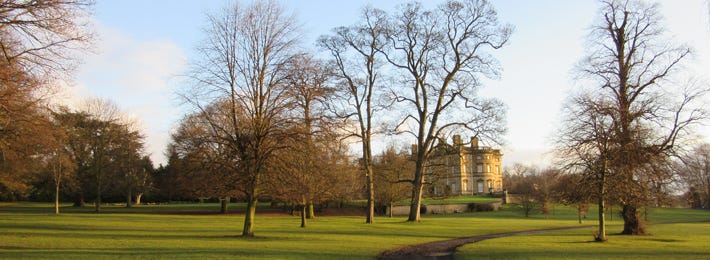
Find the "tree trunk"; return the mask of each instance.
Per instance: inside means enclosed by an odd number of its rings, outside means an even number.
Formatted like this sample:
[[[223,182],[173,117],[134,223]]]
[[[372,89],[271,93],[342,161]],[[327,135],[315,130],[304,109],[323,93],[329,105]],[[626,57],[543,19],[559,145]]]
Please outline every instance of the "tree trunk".
[[[101,208],[100,204],[101,206],[101,195],[99,194],[97,194],[97,196],[95,200],[95,213],[100,213]]]
[[[307,205],[307,213],[306,217],[309,219],[315,219],[314,205],[313,202],[309,202]]]
[[[132,189],[130,186],[127,190],[126,199],[126,208],[131,208],[132,204]]]
[[[300,226],[301,228],[305,228],[306,226],[306,222],[307,206],[305,205],[299,205],[300,211],[301,220],[301,224]]]
[[[605,189],[606,175],[608,165],[608,161],[605,156],[604,162],[602,170],[599,175],[598,192],[598,233],[596,237],[595,236],[595,241],[602,242],[607,241],[606,233],[605,220],[605,199],[606,193]]]
[[[367,191],[368,195],[367,206],[367,214],[366,223],[374,223],[375,208],[374,179],[372,163],[371,149],[369,145],[369,139],[363,139],[364,159],[364,163],[365,171],[367,179]]]
[[[367,177],[368,185],[367,183],[368,198],[367,207],[368,213],[366,223],[374,223],[375,208],[374,187],[374,183],[373,172],[371,168],[368,171]]]
[[[254,237],[254,222],[257,204],[258,200],[256,196],[256,188],[252,188],[252,192],[248,195],[247,207],[245,215],[244,225],[242,235],[244,237]]]
[[[59,215],[60,214],[59,203],[59,198],[60,184],[58,181],[55,186],[55,199],[54,203],[55,215]]]
[[[76,199],[73,205],[75,207],[84,207],[85,205],[85,203],[83,193],[81,193]]]
[[[220,213],[225,214],[229,213],[228,212],[228,205],[230,201],[230,196],[229,198],[228,196],[223,199],[220,200],[221,204]]]
[[[413,181],[412,194],[410,206],[410,210],[407,222],[420,222],[420,218],[421,202],[424,183],[424,175],[426,171],[425,162],[426,164],[426,158],[423,150],[422,145],[418,145],[416,165],[414,177]]]
[[[602,242],[606,241],[607,240],[606,236],[605,221],[605,202],[603,196],[600,196],[600,197],[598,201],[598,216],[599,220],[598,225],[598,233],[596,237],[595,236],[595,241]],[[580,224],[581,222],[581,215],[580,217]],[[603,193],[603,186],[602,188],[601,187]]]
[[[136,205],[141,205],[141,201],[143,194],[144,193],[138,193],[137,195],[136,193],[135,204]]]
[[[639,213],[636,206],[627,204],[628,205],[623,205],[622,210],[622,215],[624,222],[624,228],[621,234],[630,235],[641,235],[645,234],[645,229],[642,221],[640,218]]]
[[[411,199],[409,216],[407,222],[420,222],[421,199],[422,197],[423,185],[422,174],[418,174],[415,178],[413,185],[412,197]]]
[[[394,206],[393,202],[390,202],[389,205],[389,218],[392,218],[393,216],[393,204]]]
[[[97,180],[95,205],[95,213],[100,213],[101,207],[101,180],[98,173],[97,174]]]

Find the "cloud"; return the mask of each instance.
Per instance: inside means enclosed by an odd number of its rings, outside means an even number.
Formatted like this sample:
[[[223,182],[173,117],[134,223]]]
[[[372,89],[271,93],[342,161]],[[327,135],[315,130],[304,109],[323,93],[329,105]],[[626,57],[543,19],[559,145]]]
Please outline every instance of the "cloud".
[[[113,100],[118,106],[130,116],[139,120],[146,138],[146,152],[150,154],[155,164],[165,163],[164,150],[169,140],[170,128],[180,116],[179,112],[173,99],[173,88],[172,83],[186,66],[186,56],[183,50],[175,43],[167,39],[136,40],[126,33],[108,28],[99,26],[98,31],[100,39],[97,43],[98,54],[85,57],[83,65],[79,67],[76,85],[69,90],[68,99],[76,100],[92,97],[100,97]]]

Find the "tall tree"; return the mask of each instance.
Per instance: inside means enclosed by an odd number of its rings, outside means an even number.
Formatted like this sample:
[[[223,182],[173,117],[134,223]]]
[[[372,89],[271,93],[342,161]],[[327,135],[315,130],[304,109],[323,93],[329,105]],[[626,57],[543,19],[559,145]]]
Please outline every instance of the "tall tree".
[[[512,32],[511,26],[499,24],[496,12],[488,1],[481,0],[458,1],[451,0],[443,3],[433,10],[425,10],[420,3],[414,2],[405,4],[397,15],[391,17],[387,32],[388,46],[382,53],[399,74],[401,90],[394,90],[391,94],[398,103],[405,106],[406,114],[397,129],[408,134],[415,138],[417,147],[414,157],[416,162],[408,221],[420,221],[420,208],[428,160],[441,136],[457,128],[473,131],[475,136],[487,136],[489,140],[498,140],[498,136],[505,131],[504,108],[500,101],[493,99],[486,99],[476,96],[476,92],[481,86],[480,76],[498,78],[500,69],[492,55],[485,51],[499,49],[506,44]]]
[[[366,177],[367,197],[367,210],[366,223],[373,223],[375,212],[375,196],[372,145],[372,138],[376,130],[373,121],[381,108],[377,101],[378,96],[383,90],[381,75],[380,71],[383,64],[378,57],[379,50],[383,48],[386,43],[384,36],[387,16],[384,11],[366,6],[362,11],[360,23],[347,27],[339,27],[334,29],[332,35],[322,36],[319,40],[319,45],[330,53],[335,69],[334,76],[337,80],[337,95],[344,104],[338,107],[336,114],[347,120],[355,120],[356,126],[351,129],[347,129],[350,135],[358,138],[362,146],[361,166]]]
[[[648,178],[653,172],[647,170],[649,165],[662,161],[673,152],[679,138],[688,133],[691,126],[705,117],[705,113],[696,102],[706,91],[695,88],[678,85],[674,76],[678,74],[679,64],[691,53],[687,47],[672,44],[664,36],[657,5],[650,5],[640,1],[620,1],[610,0],[601,2],[600,17],[591,30],[589,55],[581,61],[579,68],[582,78],[587,79],[594,88],[590,90],[594,93],[594,103],[600,106],[599,112],[608,119],[605,132],[610,134],[610,150],[614,156],[602,158],[614,176],[612,182],[616,188],[624,190],[618,193],[617,199],[622,206],[622,212],[624,223],[622,234],[643,234],[644,231],[638,208],[648,203],[648,186],[636,180]]]
[[[186,100],[197,108],[216,134],[215,139],[227,153],[241,163],[240,170],[233,173],[245,179],[244,194],[247,200],[247,209],[242,236],[247,237],[254,237],[254,222],[262,175],[277,150],[281,149],[280,139],[287,128],[289,121],[286,116],[291,101],[285,90],[284,80],[287,74],[287,63],[294,54],[297,42],[297,25],[294,17],[285,15],[283,8],[273,1],[258,1],[244,7],[234,3],[223,9],[221,13],[208,16],[209,24],[205,31],[205,40],[198,49],[201,58],[194,60],[190,77],[195,81],[189,93],[183,94]],[[220,103],[221,113],[207,111],[207,105]]]

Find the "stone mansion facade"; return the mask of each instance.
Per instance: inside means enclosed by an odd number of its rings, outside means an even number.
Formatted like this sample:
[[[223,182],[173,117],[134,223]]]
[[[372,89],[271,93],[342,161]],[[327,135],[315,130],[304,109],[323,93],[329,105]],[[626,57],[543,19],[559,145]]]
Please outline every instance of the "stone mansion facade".
[[[431,195],[438,196],[447,194],[452,195],[467,195],[497,193],[502,192],[503,187],[502,178],[502,168],[501,164],[502,154],[500,150],[487,147],[479,146],[477,137],[472,137],[469,142],[463,143],[460,135],[453,135],[453,144],[449,144],[444,141],[440,142],[435,148],[427,164],[427,170],[429,181],[433,183],[428,191]]]

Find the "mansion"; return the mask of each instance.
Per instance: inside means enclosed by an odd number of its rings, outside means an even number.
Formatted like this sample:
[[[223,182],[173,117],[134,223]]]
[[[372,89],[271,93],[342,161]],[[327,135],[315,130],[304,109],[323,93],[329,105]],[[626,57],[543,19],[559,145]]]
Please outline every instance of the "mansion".
[[[477,145],[479,141],[477,137],[472,137],[469,142],[463,143],[460,135],[453,135],[453,144],[449,144],[442,140],[435,148],[427,164],[428,180],[433,183],[430,187],[429,193],[434,196],[445,195],[470,195],[502,192],[502,170],[501,161],[502,155],[500,150]]]

